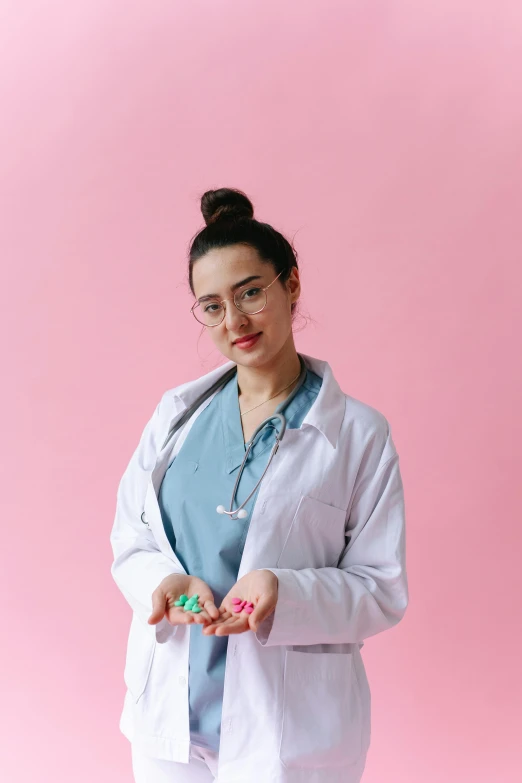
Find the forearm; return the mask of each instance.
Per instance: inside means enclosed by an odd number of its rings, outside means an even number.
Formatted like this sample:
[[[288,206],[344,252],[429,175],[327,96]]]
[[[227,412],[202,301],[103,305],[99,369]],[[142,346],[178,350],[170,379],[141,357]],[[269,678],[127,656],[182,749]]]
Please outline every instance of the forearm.
[[[350,540],[341,555],[337,567],[307,568],[300,570],[269,568],[278,578],[278,598],[271,627],[264,621],[258,629],[257,638],[262,645],[304,645],[336,643],[356,643],[390,628],[402,619],[408,604],[408,587],[406,569],[406,549],[405,516],[403,489],[397,454],[384,462],[364,484],[354,500],[347,524],[346,535]]]
[[[386,583],[374,581],[371,567],[357,569],[359,573],[348,573],[338,568],[329,567],[320,569],[305,569],[298,571],[287,569],[270,569],[278,578],[278,598],[275,610],[260,626],[256,635],[258,640],[263,646],[286,645],[303,645],[345,643],[356,643],[394,626],[402,618],[408,602],[406,581],[399,568],[387,574]]]

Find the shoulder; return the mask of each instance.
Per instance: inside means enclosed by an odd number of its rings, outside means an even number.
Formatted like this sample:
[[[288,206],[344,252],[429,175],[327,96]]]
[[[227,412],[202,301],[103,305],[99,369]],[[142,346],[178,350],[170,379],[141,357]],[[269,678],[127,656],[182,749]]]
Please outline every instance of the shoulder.
[[[390,422],[384,412],[363,401],[343,392],[345,403],[345,411],[341,431],[341,438],[345,438],[352,446],[356,445],[363,455],[372,455],[372,462],[378,461],[380,467],[398,454],[392,436],[392,428]]]
[[[345,403],[345,408],[344,423],[353,426],[355,425],[368,433],[384,431],[389,428],[389,423],[387,418],[383,412],[363,401],[343,392]]]
[[[154,418],[155,422],[154,428],[156,432],[163,433],[169,426],[172,420],[186,407],[178,392],[181,387],[179,386],[165,390],[162,395],[157,405]]]
[[[187,401],[191,402],[205,390],[210,388],[215,383],[217,383],[236,367],[236,363],[229,360],[209,371],[187,381],[166,390],[163,394],[161,404],[165,407],[181,404],[182,408]]]
[[[230,369],[236,365],[232,362],[228,362],[209,372],[165,390],[162,395],[158,403],[156,410],[156,424],[162,431],[167,423],[168,424],[182,411],[192,405],[199,396],[226,375]]]

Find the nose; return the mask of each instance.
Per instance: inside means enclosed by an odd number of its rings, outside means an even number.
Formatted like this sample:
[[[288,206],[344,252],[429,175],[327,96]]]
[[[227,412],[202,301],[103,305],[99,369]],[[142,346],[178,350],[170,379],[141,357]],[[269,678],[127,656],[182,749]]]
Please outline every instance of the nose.
[[[226,303],[225,314],[225,319],[224,319],[227,330],[232,331],[238,331],[240,325],[247,323],[248,319],[247,315],[239,310],[232,299]]]

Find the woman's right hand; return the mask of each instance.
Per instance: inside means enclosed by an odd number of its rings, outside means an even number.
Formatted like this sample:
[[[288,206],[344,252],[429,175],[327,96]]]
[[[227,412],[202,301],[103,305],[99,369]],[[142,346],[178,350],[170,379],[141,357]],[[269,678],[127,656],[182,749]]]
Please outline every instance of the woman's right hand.
[[[155,625],[166,616],[169,623],[173,625],[197,623],[206,625],[219,618],[220,613],[214,603],[213,593],[204,581],[196,577],[184,574],[172,574],[163,579],[152,595],[152,613],[148,619],[148,623]],[[185,612],[183,606],[174,606],[175,602],[184,594],[189,598],[198,593],[198,604],[202,609],[201,613]]]

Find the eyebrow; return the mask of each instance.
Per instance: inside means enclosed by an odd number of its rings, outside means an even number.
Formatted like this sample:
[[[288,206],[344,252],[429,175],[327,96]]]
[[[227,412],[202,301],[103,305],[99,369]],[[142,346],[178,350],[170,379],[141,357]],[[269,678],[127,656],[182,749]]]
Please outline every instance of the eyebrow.
[[[231,286],[231,290],[234,291],[246,284],[254,280],[260,280],[262,276],[258,275],[252,275],[236,283]],[[220,295],[216,293],[199,297],[197,301],[200,303],[209,299],[219,298]]]

